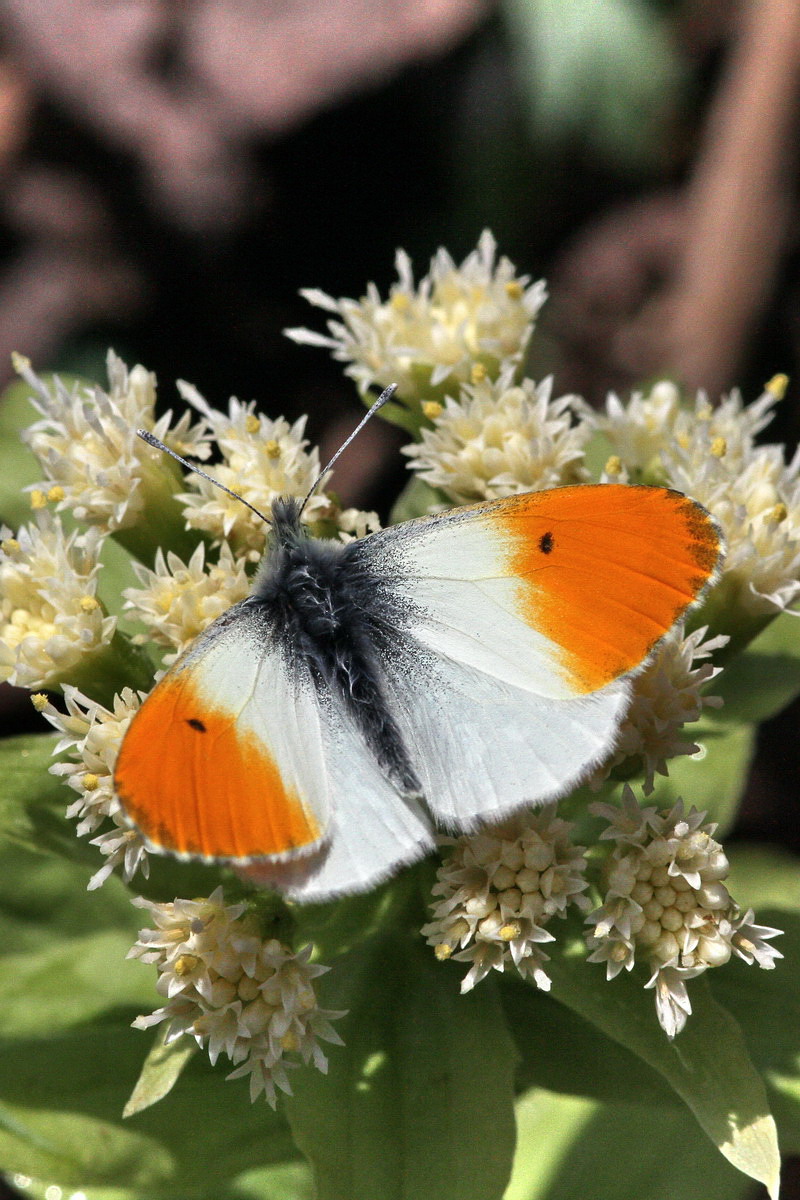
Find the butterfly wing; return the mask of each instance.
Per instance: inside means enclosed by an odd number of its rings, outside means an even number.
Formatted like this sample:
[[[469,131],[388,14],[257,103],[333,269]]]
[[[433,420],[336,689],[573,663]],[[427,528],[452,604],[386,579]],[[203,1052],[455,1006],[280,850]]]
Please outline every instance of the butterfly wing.
[[[155,850],[246,865],[258,860],[265,874],[284,884],[278,864],[284,864],[285,888],[310,900],[366,887],[389,874],[394,867],[422,855],[433,845],[429,822],[413,802],[400,802],[342,707],[317,687],[306,663],[288,657],[259,608],[246,601],[229,610],[203,634],[154,688],[133,720],[121,748],[115,772],[115,787],[128,817]],[[340,848],[339,829],[350,821],[364,852],[356,854]]]
[[[384,687],[389,707],[405,740],[432,812],[451,827],[468,828],[479,818],[500,816],[527,801],[558,798],[580,781],[610,750],[629,695],[629,680],[668,629],[695,603],[719,567],[719,531],[705,510],[681,494],[658,488],[603,485],[560,489],[511,497],[392,527],[355,544],[353,555],[388,588],[393,612],[404,614],[384,663]]]

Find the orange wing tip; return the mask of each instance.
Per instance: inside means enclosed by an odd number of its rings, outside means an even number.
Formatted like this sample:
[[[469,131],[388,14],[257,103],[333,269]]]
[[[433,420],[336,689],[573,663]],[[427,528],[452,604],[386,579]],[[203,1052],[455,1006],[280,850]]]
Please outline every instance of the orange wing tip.
[[[575,486],[511,498],[486,511],[508,549],[509,574],[520,580],[517,614],[558,648],[558,664],[563,677],[576,694],[589,694],[642,667],[666,633],[702,600],[720,574],[723,537],[717,523],[701,505],[676,490],[629,485],[606,484],[585,487]]]
[[[313,810],[283,776],[267,745],[255,733],[238,730],[235,713],[211,708],[195,690],[185,672],[176,677],[168,675],[147,698],[133,720],[120,750],[114,783],[127,818],[156,853],[205,862],[249,863],[255,859],[286,860],[311,853],[323,844],[325,831]]]

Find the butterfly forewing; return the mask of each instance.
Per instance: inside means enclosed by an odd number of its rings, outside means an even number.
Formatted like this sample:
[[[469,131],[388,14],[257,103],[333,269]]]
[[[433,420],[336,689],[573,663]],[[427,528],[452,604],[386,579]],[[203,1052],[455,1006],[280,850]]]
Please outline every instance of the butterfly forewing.
[[[679,493],[660,488],[602,485],[591,487],[569,487],[493,501],[384,530],[358,544],[371,569],[390,580],[395,591],[404,596],[409,616],[406,630],[426,646],[505,681],[557,699],[593,693],[637,668],[664,634],[699,597],[717,570],[720,554],[719,531],[704,509]]]

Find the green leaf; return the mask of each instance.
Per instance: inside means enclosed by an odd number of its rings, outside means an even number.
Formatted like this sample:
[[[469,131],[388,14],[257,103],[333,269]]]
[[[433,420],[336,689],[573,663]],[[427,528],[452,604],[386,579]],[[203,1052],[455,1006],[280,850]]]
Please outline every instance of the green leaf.
[[[745,1200],[751,1187],[713,1149],[685,1109],[666,1109],[628,1103],[601,1104],[587,1100],[553,1095],[539,1088],[522,1095],[517,1105],[518,1143],[512,1178],[503,1200],[628,1200],[632,1197],[667,1197],[678,1200]],[[617,1092],[628,1092],[629,1076],[616,1076]]]
[[[42,469],[33,453],[20,440],[20,433],[40,417],[29,401],[33,391],[24,380],[16,380],[0,395],[0,524],[4,522],[15,530],[31,517],[30,495],[23,491],[24,487],[41,481],[43,477]],[[73,375],[60,373],[59,377],[69,389],[77,382],[86,382]],[[46,382],[53,376],[45,374],[41,378]]]
[[[725,698],[724,706],[712,714],[711,718],[718,723],[762,722],[779,713],[800,694],[800,614],[783,613],[777,617],[738,655],[731,660],[711,686],[710,691]]]
[[[681,69],[669,27],[655,6],[631,0],[541,0],[506,0],[503,8],[521,89],[528,108],[536,142],[581,138],[596,144],[604,157],[638,169],[658,156],[668,98],[674,95]]]
[[[442,506],[448,507],[452,504],[444,493],[435,489],[423,481],[418,475],[413,475],[393,505],[390,515],[390,524],[395,524],[426,515],[433,509]]]
[[[163,1030],[161,1030],[145,1060],[141,1072],[131,1095],[123,1111],[123,1117],[127,1118],[155,1104],[169,1093],[182,1074],[184,1068],[198,1048],[196,1043],[187,1036],[183,1036],[165,1046],[163,1038]]]
[[[643,990],[639,971],[605,982],[600,968],[593,979],[589,963],[562,950],[555,953],[547,969],[553,980],[553,995],[658,1071],[687,1105],[718,1149],[735,1167],[764,1184],[775,1196],[780,1162],[775,1125],[769,1109],[764,1084],[749,1055],[741,1029],[729,1012],[714,1000],[703,977],[688,984],[693,1012],[685,1028],[672,1043],[657,1024],[652,994]]]
[[[29,494],[22,491],[25,486],[41,480],[43,474],[34,454],[20,442],[20,431],[32,423],[38,416],[29,401],[31,390],[23,381],[15,381],[0,395],[0,524],[5,523],[15,530],[29,519],[31,511]]]
[[[757,913],[764,908],[800,915],[800,874],[796,855],[772,846],[741,843],[735,843],[725,848],[731,869],[725,884],[741,908],[753,907]]]
[[[0,1041],[0,1160],[7,1171],[19,1172],[66,1187],[114,1187],[138,1190],[148,1200],[223,1196],[233,1179],[249,1168],[293,1160],[297,1157],[284,1118],[265,1103],[249,1104],[247,1080],[225,1081],[225,1065],[213,1069],[204,1054],[195,1056],[184,1072],[180,1084],[156,1106],[123,1121],[122,1109],[139,1073],[146,1037],[129,1027],[134,1010],[122,1017],[87,1028],[64,1031],[51,1037]]]
[[[291,1077],[295,1096],[287,1101],[287,1112],[297,1142],[314,1167],[318,1200],[498,1200],[508,1179],[514,1143],[513,1074],[515,1056],[495,989],[489,980],[467,996],[459,996],[457,973],[438,963],[419,939],[377,936],[338,960],[321,988],[325,1007],[350,1009],[347,1017],[336,1024],[346,1046],[331,1050],[329,1076],[305,1070]]]
[[[719,825],[718,836],[723,836],[733,824],[747,783],[755,746],[756,728],[748,724],[719,725],[707,709],[698,721],[684,727],[684,738],[700,744],[702,755],[671,758],[668,763],[669,777],[656,776],[654,792],[645,800],[662,808],[668,808],[681,796],[686,804],[707,812],[710,819]]]
[[[554,999],[547,993],[526,984],[520,979],[505,972],[497,982],[505,1013],[520,1059],[516,1077],[519,1090],[536,1087],[552,1093],[565,1093],[594,1100],[610,1102],[619,1100],[621,1079],[625,1080],[626,1102],[670,1107],[681,1103],[661,1075],[646,1064],[632,1052],[607,1036],[576,1013]]]
[[[0,837],[37,852],[55,854],[98,868],[100,855],[87,841],[76,836],[74,823],[66,818],[65,813],[73,795],[61,779],[48,772],[54,761],[52,753],[57,741],[56,734],[30,734],[0,740]]]
[[[154,999],[154,978],[140,963],[126,958],[133,940],[131,934],[125,932],[102,931],[66,940],[60,939],[37,952],[3,956],[0,960],[0,1037],[35,1035],[84,1023],[121,1004],[134,1004],[146,1010]]]

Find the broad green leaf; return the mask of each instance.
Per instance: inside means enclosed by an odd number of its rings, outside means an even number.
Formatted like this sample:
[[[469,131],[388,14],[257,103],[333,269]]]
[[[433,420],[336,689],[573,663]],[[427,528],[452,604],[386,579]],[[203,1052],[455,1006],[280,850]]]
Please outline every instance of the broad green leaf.
[[[514,1038],[520,1061],[516,1076],[518,1089],[526,1090],[535,1086],[551,1093],[567,1094],[599,1101],[618,1101],[620,1093],[620,1079],[624,1078],[626,1102],[676,1107],[680,1101],[664,1079],[633,1053],[546,993],[526,984],[518,977],[505,973],[497,981],[509,1028]]]
[[[256,1168],[243,1174],[234,1181],[230,1194],[230,1200],[316,1200],[312,1173],[307,1163],[294,1162]]]
[[[134,1085],[148,1039],[128,1025],[136,1011],[131,1009],[124,1019],[37,1039],[0,1041],[0,1160],[6,1168],[63,1186],[127,1188],[140,1191],[147,1200],[169,1200],[225,1196],[227,1184],[247,1169],[297,1158],[284,1118],[264,1103],[250,1104],[246,1080],[225,1081],[225,1064],[212,1068],[205,1055],[197,1054],[183,1074],[180,1085],[154,1107],[123,1121],[122,1108]]]
[[[748,724],[719,725],[706,711],[698,722],[684,726],[684,737],[703,747],[701,755],[677,757],[668,761],[669,776],[656,776],[654,792],[645,801],[667,809],[681,796],[687,806],[708,812],[709,820],[718,823],[718,836],[723,836],[734,822],[742,796],[746,787],[755,746],[756,729]]]
[[[685,1109],[668,1109],[623,1103],[601,1104],[586,1100],[556,1096],[539,1088],[522,1095],[517,1105],[518,1139],[513,1175],[503,1200],[628,1200],[632,1197],[688,1200],[745,1200],[751,1186],[717,1154]],[[617,1091],[627,1090],[628,1077],[616,1076]]]
[[[375,937],[338,960],[321,987],[325,1007],[350,1010],[336,1026],[346,1046],[331,1048],[329,1075],[299,1071],[291,1077],[295,1096],[287,1101],[287,1112],[297,1143],[314,1167],[318,1200],[434,1200],[497,1200],[507,1182],[514,1146],[513,1093],[514,1052],[495,990],[490,980],[465,997],[458,993],[458,974],[435,960],[419,938]]]
[[[117,877],[111,877],[99,891],[87,892],[90,869],[55,856],[47,856],[6,843],[0,847],[0,948],[4,954],[31,953],[75,937],[106,930],[127,930],[133,937],[142,917],[131,907],[130,894]]]
[[[167,1095],[180,1078],[184,1068],[198,1048],[196,1043],[189,1037],[185,1035],[167,1045],[163,1043],[163,1028],[156,1036],[155,1041],[143,1064],[141,1072],[132,1093],[123,1110],[123,1117],[128,1118],[156,1103]]]
[[[605,982],[601,966],[593,979],[589,963],[565,951],[555,951],[547,970],[553,980],[553,995],[643,1060],[662,1075],[691,1110],[706,1133],[729,1161],[750,1177],[764,1183],[772,1195],[776,1194],[779,1166],[776,1131],[767,1100],[764,1084],[751,1060],[740,1026],[726,1009],[714,1000],[703,977],[690,982],[689,989],[693,1012],[685,1028],[672,1043],[658,1026],[652,994],[642,989],[643,979],[638,972]]]
[[[760,912],[765,909],[779,910],[787,913],[800,914],[800,873],[796,856],[775,846],[736,842],[725,848],[731,869],[726,885],[739,905],[744,908],[753,907],[756,911],[756,919],[760,921]]]
[[[154,991],[155,977],[139,962],[125,958],[132,944],[131,935],[124,932],[104,931],[70,939],[61,939],[38,951],[0,957],[0,1037],[38,1035],[84,1023],[121,1004],[135,1004],[147,1010],[156,998]]]
[[[784,613],[777,617],[738,655],[731,660],[710,686],[710,691],[725,698],[724,706],[710,715],[710,719],[725,724],[748,722],[760,723],[779,713],[800,694],[800,614]]]
[[[797,910],[797,869],[795,865],[795,879],[788,878],[785,896],[769,907],[759,905],[755,915],[758,923],[783,929],[784,935],[772,942],[784,956],[770,971],[734,960],[724,968],[706,973],[713,993],[734,1015],[742,1028],[754,1060],[763,1073],[775,1097],[774,1106],[783,1142],[800,1151],[800,977],[800,914]],[[761,886],[748,886],[746,876],[737,871],[735,860],[731,883],[737,900],[748,903],[777,889],[785,875],[783,864],[778,863],[772,877]]]
[[[98,867],[101,860],[98,852],[76,836],[74,823],[66,819],[65,812],[74,795],[66,786],[63,780],[48,773],[53,761],[52,753],[58,739],[55,734],[29,734],[0,740],[0,839],[6,838],[17,845],[43,853],[52,853]]]

